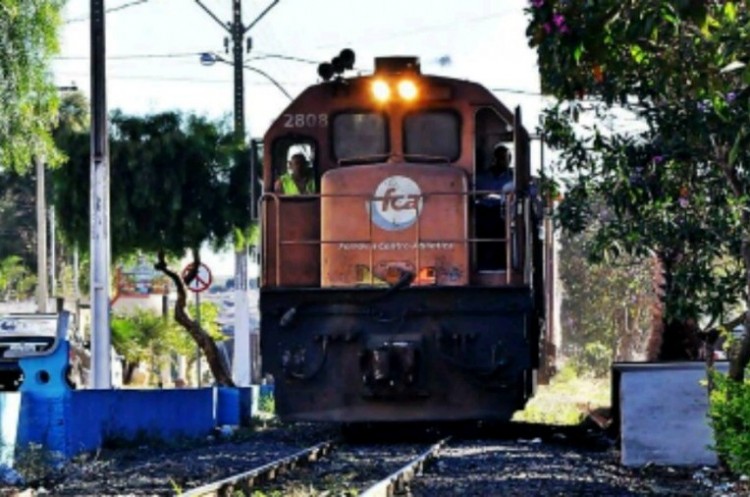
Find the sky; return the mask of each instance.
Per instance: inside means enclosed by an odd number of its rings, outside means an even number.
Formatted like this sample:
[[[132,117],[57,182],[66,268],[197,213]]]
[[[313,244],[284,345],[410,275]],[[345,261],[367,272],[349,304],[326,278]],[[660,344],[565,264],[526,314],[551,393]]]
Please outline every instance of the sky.
[[[529,48],[525,33],[527,0],[380,0],[371,3],[358,0],[281,0],[247,33],[252,39],[252,50],[244,56],[246,63],[271,75],[293,96],[318,80],[316,63],[286,60],[277,56],[290,57],[317,62],[328,61],[346,47],[356,51],[355,68],[364,74],[372,72],[374,56],[413,55],[421,58],[422,72],[475,81],[495,91],[498,98],[511,108],[521,105],[526,126],[533,133],[545,101],[539,94],[539,78],[535,51]],[[230,119],[233,106],[233,78],[231,65],[219,63],[208,67],[201,65],[199,53],[214,52],[229,60],[232,54],[224,52],[224,38],[229,34],[193,0],[105,0],[105,7],[111,11],[106,18],[107,70],[107,100],[109,110],[119,109],[132,115],[174,110]],[[90,91],[89,66],[90,43],[89,0],[69,0],[65,8],[60,55],[52,62],[56,85],[67,86],[73,84],[88,95]],[[245,70],[245,105],[246,127],[250,135],[259,138],[290,100],[263,76]],[[242,0],[244,25],[253,21],[273,0]],[[230,21],[232,0],[201,0],[223,21]],[[531,153],[538,163],[538,152]]]

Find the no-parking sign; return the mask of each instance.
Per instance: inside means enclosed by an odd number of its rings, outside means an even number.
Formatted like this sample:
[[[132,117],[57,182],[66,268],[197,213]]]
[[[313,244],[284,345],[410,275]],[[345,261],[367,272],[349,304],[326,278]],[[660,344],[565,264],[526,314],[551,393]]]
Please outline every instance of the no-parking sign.
[[[197,273],[193,280],[187,286],[189,290],[195,293],[199,293],[204,291],[209,288],[212,282],[212,275],[210,269],[204,263],[200,263]],[[190,263],[182,270],[182,278],[184,280],[193,268],[195,263]]]

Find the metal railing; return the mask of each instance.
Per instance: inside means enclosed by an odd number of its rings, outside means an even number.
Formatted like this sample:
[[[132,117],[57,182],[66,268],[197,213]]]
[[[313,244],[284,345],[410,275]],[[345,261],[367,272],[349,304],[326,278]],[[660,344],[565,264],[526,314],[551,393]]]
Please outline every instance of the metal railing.
[[[530,284],[532,269],[530,219],[530,199],[526,197],[518,197],[514,194],[488,190],[478,190],[465,192],[431,192],[421,194],[417,203],[416,224],[414,246],[415,267],[419,272],[423,244],[447,243],[454,244],[461,244],[478,249],[478,244],[489,243],[505,243],[505,269],[492,272],[505,272],[505,282],[510,285],[514,271],[522,273],[524,284]],[[280,285],[282,247],[289,246],[344,244],[365,244],[369,246],[368,265],[371,276],[375,265],[375,247],[372,214],[368,215],[368,233],[366,239],[323,239],[322,232],[319,239],[282,239],[282,227],[281,206],[284,201],[317,200],[321,203],[325,198],[359,198],[372,209],[373,198],[371,193],[361,194],[349,193],[321,194],[281,195],[269,192],[263,194],[260,200],[261,209],[263,246],[262,269],[263,279],[267,278],[269,266],[269,251],[273,251],[275,265],[274,278],[274,286]],[[439,196],[455,196],[467,198],[461,205],[465,206],[463,219],[464,231],[462,238],[422,239],[421,207],[429,198]],[[505,234],[503,238],[481,238],[469,236],[470,209],[468,200],[476,201],[486,195],[499,195],[505,215],[498,217],[498,222],[504,222]],[[274,239],[270,240],[269,229],[268,206],[271,202],[274,206],[273,213]],[[519,221],[523,222],[523,232],[518,228]],[[522,255],[524,264],[522,268],[519,259]],[[521,235],[523,243],[518,243]]]

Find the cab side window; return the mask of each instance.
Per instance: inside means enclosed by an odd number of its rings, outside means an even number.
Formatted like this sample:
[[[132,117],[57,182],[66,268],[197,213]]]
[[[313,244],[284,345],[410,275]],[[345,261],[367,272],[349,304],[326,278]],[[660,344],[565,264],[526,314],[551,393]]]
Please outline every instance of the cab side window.
[[[296,195],[313,194],[319,191],[317,149],[315,141],[307,137],[294,136],[278,139],[273,146],[273,171],[272,186],[275,193],[285,195]]]
[[[475,134],[476,138],[475,147],[475,177],[490,165],[494,159],[495,151],[498,144],[505,143],[509,150],[513,150],[513,126],[500,116],[495,109],[489,108],[482,108],[476,113],[475,124]]]

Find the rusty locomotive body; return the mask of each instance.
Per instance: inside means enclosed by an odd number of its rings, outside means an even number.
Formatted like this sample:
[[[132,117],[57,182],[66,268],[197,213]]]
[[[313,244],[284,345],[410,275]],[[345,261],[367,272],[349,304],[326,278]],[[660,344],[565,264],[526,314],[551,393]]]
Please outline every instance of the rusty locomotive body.
[[[260,304],[262,369],[274,377],[277,412],[283,419],[348,422],[507,419],[535,392],[544,314],[541,241],[537,235],[540,213],[530,184],[529,137],[520,120],[520,111],[511,112],[486,89],[468,81],[422,75],[416,57],[377,58],[374,75],[324,81],[305,90],[274,122],[264,138],[263,177],[265,192],[261,199],[262,250]],[[501,143],[513,154],[512,190],[479,190],[476,177]],[[292,155],[301,153],[309,160],[314,192],[291,195],[273,189]],[[488,198],[494,199],[489,208],[481,203]]]

